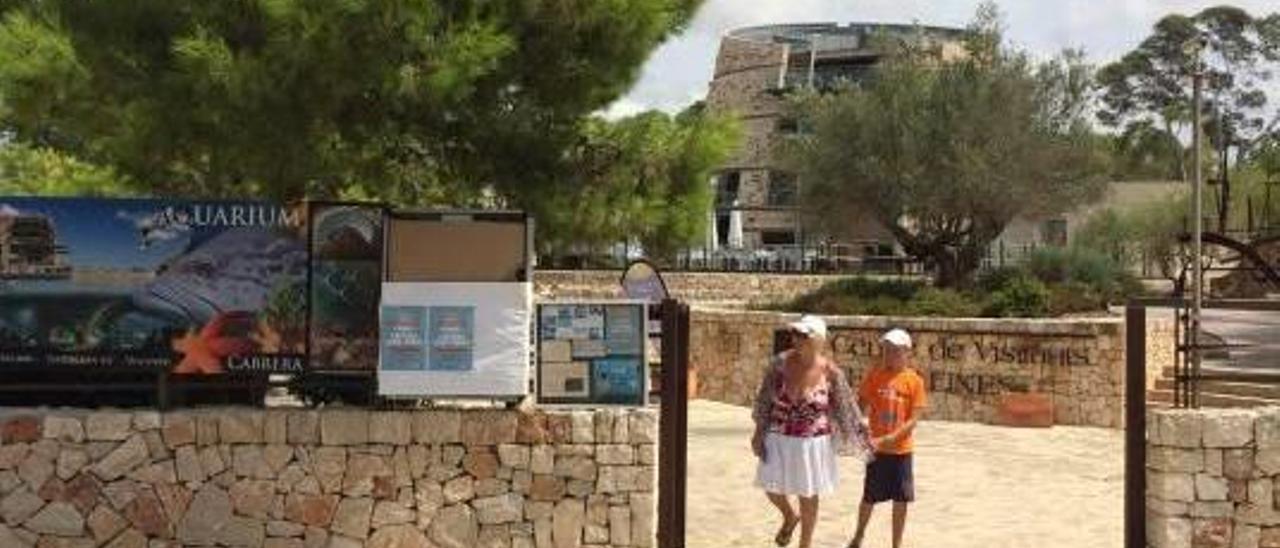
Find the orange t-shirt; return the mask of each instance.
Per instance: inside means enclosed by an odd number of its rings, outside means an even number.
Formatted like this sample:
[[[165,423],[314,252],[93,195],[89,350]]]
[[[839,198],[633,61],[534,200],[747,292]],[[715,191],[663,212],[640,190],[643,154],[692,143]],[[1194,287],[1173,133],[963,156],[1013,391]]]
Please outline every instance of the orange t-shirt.
[[[881,437],[892,433],[905,423],[919,410],[927,407],[927,396],[923,379],[914,369],[907,367],[897,371],[874,365],[865,375],[861,383],[858,394],[861,406],[865,409],[869,409],[868,416],[872,437]],[[914,450],[913,433],[907,433],[895,443],[887,445],[879,451],[887,454],[902,455],[910,454]]]

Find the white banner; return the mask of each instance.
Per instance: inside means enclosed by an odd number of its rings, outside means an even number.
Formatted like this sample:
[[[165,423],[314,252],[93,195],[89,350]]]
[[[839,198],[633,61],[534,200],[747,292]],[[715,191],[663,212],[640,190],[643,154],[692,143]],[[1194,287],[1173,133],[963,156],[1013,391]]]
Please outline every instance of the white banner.
[[[380,395],[395,397],[486,397],[500,398],[523,397],[528,393],[532,294],[532,284],[525,282],[499,283],[388,283],[382,285],[378,391]]]

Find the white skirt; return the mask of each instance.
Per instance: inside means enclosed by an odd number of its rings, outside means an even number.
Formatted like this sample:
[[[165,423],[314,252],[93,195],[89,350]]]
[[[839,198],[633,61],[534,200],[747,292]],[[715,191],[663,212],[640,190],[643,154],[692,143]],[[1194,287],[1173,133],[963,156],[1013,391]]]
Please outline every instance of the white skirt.
[[[769,432],[765,438],[765,458],[758,465],[756,485],[769,493],[808,497],[833,493],[837,489],[839,478],[835,447],[829,435],[812,437],[795,437]]]

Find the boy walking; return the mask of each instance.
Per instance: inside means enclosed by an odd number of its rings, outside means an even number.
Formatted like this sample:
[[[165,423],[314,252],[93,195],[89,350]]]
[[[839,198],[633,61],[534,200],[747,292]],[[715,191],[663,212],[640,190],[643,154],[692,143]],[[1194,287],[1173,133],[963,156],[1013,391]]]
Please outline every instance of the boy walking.
[[[881,336],[882,360],[865,374],[858,392],[859,401],[869,421],[875,458],[867,467],[856,533],[848,548],[860,548],[866,528],[875,505],[882,502],[892,501],[892,544],[894,548],[901,548],[909,503],[914,501],[914,488],[912,458],[914,448],[913,432],[927,405],[927,396],[923,379],[911,365],[912,342],[909,333],[900,329],[894,329]]]

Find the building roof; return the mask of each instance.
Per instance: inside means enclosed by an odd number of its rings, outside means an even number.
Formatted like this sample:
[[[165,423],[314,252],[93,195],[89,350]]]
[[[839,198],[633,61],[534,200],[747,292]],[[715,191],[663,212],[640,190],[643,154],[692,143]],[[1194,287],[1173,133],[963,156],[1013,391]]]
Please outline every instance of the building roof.
[[[923,25],[901,24],[890,24],[863,22],[845,23],[826,22],[824,23],[799,23],[752,26],[732,30],[727,33],[727,38],[763,43],[784,43],[803,49],[814,47],[819,51],[861,49],[867,38],[878,33],[887,33],[891,35],[906,35],[918,33],[926,37],[948,40],[957,40],[963,37],[965,30],[959,28]]]

